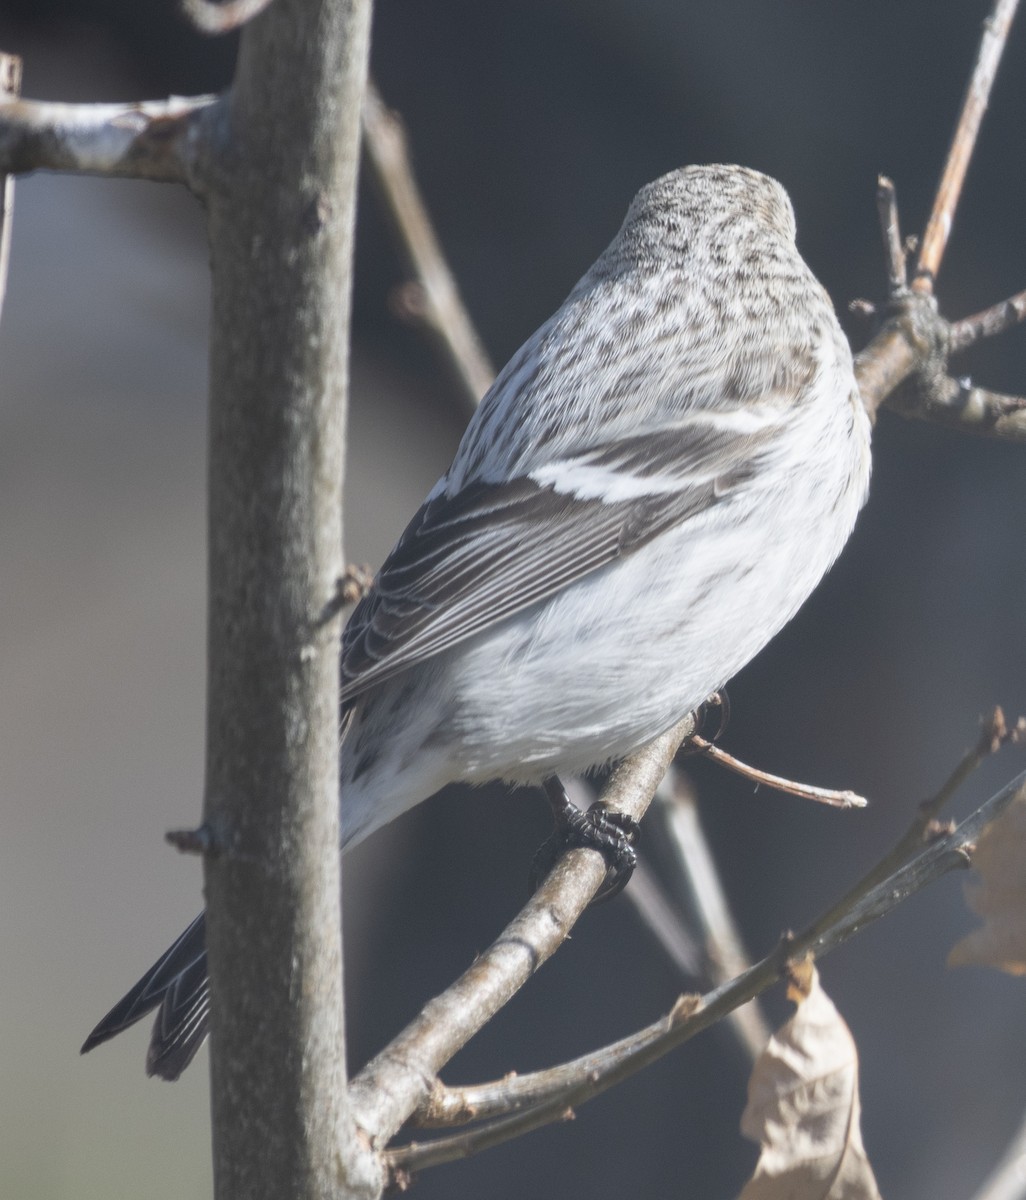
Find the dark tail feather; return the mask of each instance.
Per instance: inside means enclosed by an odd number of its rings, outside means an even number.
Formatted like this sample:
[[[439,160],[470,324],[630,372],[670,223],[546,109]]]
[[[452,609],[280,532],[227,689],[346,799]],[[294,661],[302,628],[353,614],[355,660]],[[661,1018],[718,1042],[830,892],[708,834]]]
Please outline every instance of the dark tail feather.
[[[154,966],[98,1024],[90,1034],[80,1050],[84,1053],[126,1029],[159,1005],[147,1058],[147,1073],[169,1080],[177,1079],[190,1062],[206,1036],[208,1019],[208,989],[205,941],[205,914],[200,914]]]

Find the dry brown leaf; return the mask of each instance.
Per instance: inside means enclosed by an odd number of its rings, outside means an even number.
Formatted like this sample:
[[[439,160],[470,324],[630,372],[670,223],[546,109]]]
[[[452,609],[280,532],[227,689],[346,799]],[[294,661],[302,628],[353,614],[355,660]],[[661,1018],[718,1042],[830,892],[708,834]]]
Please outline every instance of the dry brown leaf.
[[[742,1132],[763,1147],[754,1175],[740,1195],[743,1200],[880,1200],[877,1185],[863,1146],[859,1122],[858,1063],[856,1048],[850,1031],[819,983],[818,975],[813,969],[807,991],[794,1016],[772,1037],[754,1068],[748,1087],[748,1101],[741,1123]]]
[[[956,943],[948,957],[948,966],[980,965],[993,966],[1015,975],[1026,974],[1026,790],[1022,792],[982,833],[973,856],[973,865],[979,873],[979,879],[965,885],[966,900],[971,910],[983,919],[984,924]]]

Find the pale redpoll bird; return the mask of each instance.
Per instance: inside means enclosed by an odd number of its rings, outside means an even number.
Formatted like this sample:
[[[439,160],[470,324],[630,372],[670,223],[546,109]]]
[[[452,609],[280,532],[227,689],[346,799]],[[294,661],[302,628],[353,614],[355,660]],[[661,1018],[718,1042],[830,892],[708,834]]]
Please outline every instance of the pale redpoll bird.
[[[405,530],[343,632],[342,847],[348,847],[452,781],[539,783],[556,774],[574,774],[623,757],[674,724],[743,667],[795,613],[842,550],[868,492],[870,427],[854,379],[851,354],[826,293],[796,250],[793,208],[779,183],[750,169],[719,165],[679,169],[641,189],[612,243],[562,304],[506,365],[470,423],[452,464]],[[175,1079],[205,1037],[209,1003],[202,915],[88,1037],[85,1051],[160,1005],[147,1062],[149,1072]]]

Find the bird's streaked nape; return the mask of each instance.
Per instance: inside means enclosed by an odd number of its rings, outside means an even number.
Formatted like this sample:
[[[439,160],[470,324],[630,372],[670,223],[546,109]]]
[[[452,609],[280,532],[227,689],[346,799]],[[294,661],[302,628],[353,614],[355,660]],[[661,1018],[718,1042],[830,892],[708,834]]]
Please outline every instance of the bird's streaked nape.
[[[743,667],[797,611],[841,551],[868,490],[870,426],[856,389],[851,354],[827,295],[796,250],[794,216],[784,188],[753,169],[719,165],[676,170],[641,189],[616,237],[563,303],[506,365],[472,420],[451,465],[412,520],[343,631],[341,821],[344,849],[452,781],[538,783],[554,774],[572,775],[623,757],[674,724]],[[86,1051],[159,1006],[147,1064],[150,1074],[176,1079],[206,1035],[208,998],[202,916],[89,1035]]]

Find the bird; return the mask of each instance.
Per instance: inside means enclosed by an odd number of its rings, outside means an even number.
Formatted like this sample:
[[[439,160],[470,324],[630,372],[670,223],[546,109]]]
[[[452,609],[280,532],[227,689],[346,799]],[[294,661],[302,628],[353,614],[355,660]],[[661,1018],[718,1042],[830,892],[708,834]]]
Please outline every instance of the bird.
[[[625,757],[682,719],[744,667],[795,614],[839,555],[868,496],[871,427],[856,384],[851,352],[828,295],[797,250],[794,210],[782,184],[748,167],[715,164],[681,167],[640,188],[611,244],[501,371],[468,425],[452,463],[411,520],[344,627],[341,654],[341,835],[343,851],[451,782],[534,784],[590,771]],[[209,1001],[203,914],[89,1034],[84,1053],[158,1008],[146,1064],[149,1074],[173,1080],[185,1069],[206,1035]]]

